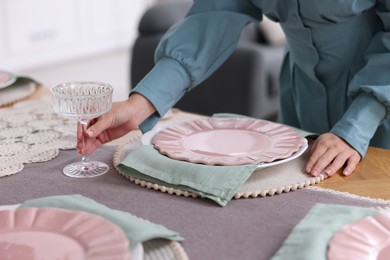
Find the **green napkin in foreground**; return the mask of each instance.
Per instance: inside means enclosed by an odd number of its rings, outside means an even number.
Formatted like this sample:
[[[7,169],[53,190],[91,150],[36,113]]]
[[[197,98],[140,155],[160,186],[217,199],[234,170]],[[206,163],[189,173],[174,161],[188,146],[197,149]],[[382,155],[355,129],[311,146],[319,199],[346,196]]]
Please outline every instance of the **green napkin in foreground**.
[[[127,155],[117,167],[125,174],[142,180],[169,187],[189,191],[217,202],[219,205],[224,206],[229,202],[239,188],[250,176],[256,168],[256,164],[249,164],[238,166],[214,166],[192,163],[170,159],[169,157],[162,155],[151,145],[144,145],[134,150]]]
[[[164,226],[152,223],[125,212],[109,208],[89,198],[79,195],[63,195],[59,196],[53,196],[29,200],[21,204],[21,207],[53,207],[74,210],[78,210],[88,212],[102,217],[110,221],[120,227],[124,232],[127,238],[129,239],[131,248],[134,248],[138,243],[157,238],[162,238],[179,241],[184,239],[177,233],[169,230],[164,227]]]
[[[314,259],[319,260],[327,260],[327,246],[334,234],[345,225],[371,215],[380,213],[379,211],[372,208],[366,208],[362,207],[324,204],[318,203],[309,212],[294,228],[284,242],[282,246],[273,257],[272,260],[280,260],[284,259],[297,260],[310,260]]]

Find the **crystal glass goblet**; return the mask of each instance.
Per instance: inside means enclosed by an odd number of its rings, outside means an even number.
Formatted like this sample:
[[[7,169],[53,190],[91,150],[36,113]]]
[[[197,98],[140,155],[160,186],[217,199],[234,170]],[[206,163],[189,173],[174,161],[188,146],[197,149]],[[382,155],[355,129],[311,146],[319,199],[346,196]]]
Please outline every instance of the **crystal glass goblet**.
[[[88,155],[84,152],[85,139],[85,132],[90,120],[95,118],[109,111],[112,105],[112,99],[113,87],[106,83],[81,81],[79,82],[71,82],[58,85],[51,88],[51,93],[54,111],[60,115],[70,119],[77,120],[80,124],[82,128],[83,153],[81,161],[65,166],[63,173],[68,176],[78,178],[93,177],[101,175],[107,172],[109,168],[108,164],[96,161],[90,161]]]

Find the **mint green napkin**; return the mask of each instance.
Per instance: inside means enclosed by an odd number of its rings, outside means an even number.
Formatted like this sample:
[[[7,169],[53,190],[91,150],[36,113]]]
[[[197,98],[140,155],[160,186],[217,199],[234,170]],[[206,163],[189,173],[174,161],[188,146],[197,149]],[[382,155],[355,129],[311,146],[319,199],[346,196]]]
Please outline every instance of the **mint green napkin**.
[[[22,82],[32,82],[36,84],[38,86],[42,86],[42,83],[41,83],[34,79],[30,77],[23,75],[18,75],[17,78],[16,82],[13,84],[17,83],[18,84]]]
[[[118,226],[122,229],[129,240],[131,248],[133,248],[139,243],[158,238],[164,238],[170,240],[174,240],[178,241],[184,239],[177,233],[169,230],[161,225],[155,224],[137,217],[128,213],[109,208],[89,198],[79,195],[62,195],[60,196],[54,196],[35,199],[26,201],[27,202],[22,203],[20,207],[53,207],[66,209],[83,211],[98,215],[110,221]]]
[[[256,164],[249,164],[238,166],[214,166],[192,163],[170,159],[169,157],[162,155],[151,145],[145,145],[134,150],[127,155],[120,163],[118,167],[122,173],[142,180],[169,187],[192,192],[201,196],[212,200],[224,207],[231,199],[239,188],[250,176],[256,168]]]
[[[354,206],[349,206],[325,204],[316,204],[309,212],[294,228],[281,247],[273,257],[272,260],[282,260],[286,259],[293,260],[310,260],[314,259],[319,260],[326,260],[328,243],[334,234],[345,225],[371,215],[377,214],[380,212],[372,208],[366,208]]]

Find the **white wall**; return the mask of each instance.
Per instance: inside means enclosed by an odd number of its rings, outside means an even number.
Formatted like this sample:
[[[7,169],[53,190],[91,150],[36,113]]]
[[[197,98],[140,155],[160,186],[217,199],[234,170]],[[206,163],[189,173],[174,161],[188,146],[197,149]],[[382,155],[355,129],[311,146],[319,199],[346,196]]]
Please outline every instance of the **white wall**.
[[[130,49],[137,34],[137,26],[142,13],[155,1],[151,0],[16,0],[0,0],[0,69],[28,75],[48,86],[75,80],[93,80],[105,82],[114,85],[114,101],[122,100],[127,97],[129,88],[129,79]]]

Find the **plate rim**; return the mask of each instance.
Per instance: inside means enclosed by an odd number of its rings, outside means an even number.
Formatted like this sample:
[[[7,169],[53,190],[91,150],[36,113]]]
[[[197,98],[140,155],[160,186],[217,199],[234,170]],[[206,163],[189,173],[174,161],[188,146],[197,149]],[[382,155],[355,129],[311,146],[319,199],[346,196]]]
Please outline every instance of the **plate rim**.
[[[343,251],[343,256],[348,255],[348,253],[356,259],[356,254],[360,254],[361,258],[359,259],[368,259],[372,257],[372,253],[379,255],[380,251],[373,249],[379,249],[371,243],[377,239],[369,239],[372,238],[378,238],[378,236],[374,234],[372,228],[371,230],[363,227],[365,223],[370,226],[376,225],[373,223],[379,223],[384,230],[385,228],[389,236],[390,234],[390,211],[386,211],[386,212],[368,216],[358,220],[349,223],[345,225],[335,233],[329,242],[329,249],[327,255],[330,260],[335,260],[340,259],[338,252]],[[364,238],[360,239],[356,239],[354,236],[355,232],[360,230],[364,234]],[[363,248],[369,246],[372,250],[369,252],[362,250],[356,250],[356,246]],[[381,249],[385,248],[390,246],[390,239],[386,238],[380,242],[387,242],[384,248],[382,245]],[[382,224],[380,218],[385,218],[389,223],[387,227]],[[349,238],[347,243],[345,243],[345,238]],[[350,246],[353,244],[355,246]],[[374,250],[376,252],[371,252]]]

